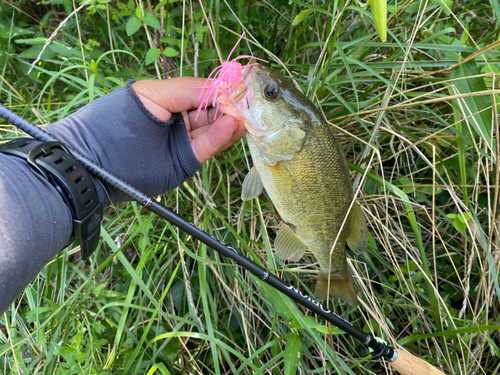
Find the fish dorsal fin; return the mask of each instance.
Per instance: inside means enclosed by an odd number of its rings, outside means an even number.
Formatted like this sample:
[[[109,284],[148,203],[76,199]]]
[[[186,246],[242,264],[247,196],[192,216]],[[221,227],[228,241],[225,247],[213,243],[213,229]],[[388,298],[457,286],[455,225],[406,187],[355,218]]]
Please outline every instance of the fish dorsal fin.
[[[297,261],[301,259],[307,247],[296,235],[288,225],[284,224],[278,231],[274,244],[276,253],[282,260]]]
[[[248,201],[258,197],[262,193],[263,189],[263,185],[259,174],[254,165],[245,178],[243,182],[242,188],[241,199],[244,201]]]
[[[350,230],[348,236],[346,240],[349,247],[355,254],[359,254],[365,251],[367,246],[367,242],[368,232],[366,220],[361,208],[357,202],[354,202],[350,214]]]

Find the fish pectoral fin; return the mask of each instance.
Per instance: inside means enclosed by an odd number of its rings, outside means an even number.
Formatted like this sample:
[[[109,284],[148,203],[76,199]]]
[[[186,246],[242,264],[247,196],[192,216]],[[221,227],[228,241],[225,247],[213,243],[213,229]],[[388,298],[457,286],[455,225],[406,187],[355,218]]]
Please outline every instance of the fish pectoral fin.
[[[366,220],[365,216],[361,208],[357,202],[355,202],[352,207],[350,214],[350,231],[346,240],[349,247],[355,254],[360,254],[366,250],[367,244],[368,232]]]
[[[281,259],[286,260],[293,261],[297,261],[301,259],[307,247],[297,236],[288,225],[284,224],[278,231],[274,244],[276,253]]]
[[[259,174],[254,165],[245,178],[243,182],[241,196],[242,201],[249,201],[258,197],[262,193],[263,189],[263,185]]]

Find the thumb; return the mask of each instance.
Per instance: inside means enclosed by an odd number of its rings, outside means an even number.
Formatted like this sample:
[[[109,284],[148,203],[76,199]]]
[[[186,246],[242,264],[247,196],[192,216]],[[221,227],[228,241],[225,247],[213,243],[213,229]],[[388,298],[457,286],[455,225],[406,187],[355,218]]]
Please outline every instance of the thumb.
[[[231,116],[222,116],[216,123],[199,128],[191,132],[191,145],[194,153],[199,162],[203,163],[215,155],[230,147],[243,137],[245,130],[243,123],[236,120]]]

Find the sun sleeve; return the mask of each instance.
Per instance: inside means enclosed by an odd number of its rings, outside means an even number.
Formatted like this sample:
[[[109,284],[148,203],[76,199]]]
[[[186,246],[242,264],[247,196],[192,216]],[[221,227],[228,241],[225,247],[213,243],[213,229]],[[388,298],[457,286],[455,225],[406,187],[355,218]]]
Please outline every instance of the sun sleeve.
[[[188,178],[194,175],[201,166],[193,153],[182,115],[174,113],[171,119],[165,122],[154,117],[144,106],[129,83],[124,87],[102,97],[61,121],[47,126],[46,130],[57,138],[150,196],[156,196],[175,188]],[[0,315],[6,310],[40,271],[69,241],[72,229],[72,221],[70,211],[55,188],[31,170],[26,162],[16,157],[0,154]],[[96,183],[99,195],[104,204],[129,200],[128,196],[105,184]]]

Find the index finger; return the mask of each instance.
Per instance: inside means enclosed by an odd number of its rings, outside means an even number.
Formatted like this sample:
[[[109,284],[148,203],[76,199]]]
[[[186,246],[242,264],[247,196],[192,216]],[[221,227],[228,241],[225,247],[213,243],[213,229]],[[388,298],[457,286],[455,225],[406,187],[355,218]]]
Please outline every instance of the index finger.
[[[133,87],[137,94],[144,96],[171,113],[187,111],[197,108],[201,105],[203,97],[202,95],[202,89],[206,82],[205,78],[185,77],[181,77],[164,80],[151,80],[134,82]]]

